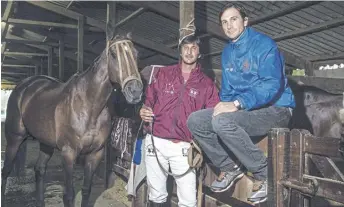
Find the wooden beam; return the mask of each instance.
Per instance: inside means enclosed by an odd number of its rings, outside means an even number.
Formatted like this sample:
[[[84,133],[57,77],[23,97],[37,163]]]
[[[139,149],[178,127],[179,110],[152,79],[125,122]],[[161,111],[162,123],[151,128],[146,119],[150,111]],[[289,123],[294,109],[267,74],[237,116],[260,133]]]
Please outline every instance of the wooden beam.
[[[18,68],[35,68],[35,66],[33,65],[21,65],[7,64],[2,64],[3,67],[7,67]]]
[[[307,1],[303,2],[299,2],[295,3],[288,7],[273,12],[262,16],[259,16],[251,20],[249,18],[249,25],[251,26],[257,24],[274,19],[297,11],[311,6],[317,4],[321,2],[322,1]]]
[[[53,52],[52,47],[49,47],[48,50],[48,76],[54,77],[53,76],[52,72],[53,68]]]
[[[328,21],[322,23],[316,24],[312,26],[290,32],[285,33],[280,35],[275,36],[272,38],[276,41],[280,41],[283,40],[297,37],[313,33],[321,31],[327,29],[340,26],[344,24],[344,17],[340,17],[342,18],[339,18]]]
[[[64,54],[64,42],[65,41],[61,40],[59,42],[59,76],[58,76],[61,81],[63,81],[64,77],[64,57],[65,59]]]
[[[33,53],[17,52],[9,52],[5,51],[4,54],[4,55],[8,56],[6,55],[17,56],[34,56],[47,57],[47,54],[37,53]]]
[[[137,44],[141,46],[158,52],[174,59],[178,59],[180,55],[176,54],[176,51],[169,48],[162,44],[160,44],[138,36],[132,35],[133,38],[132,41]],[[78,17],[82,15],[78,13],[73,11],[67,10],[66,9],[59,6],[57,6],[48,2],[38,1],[27,1],[27,3],[46,9],[55,13],[66,16],[73,19],[78,20]],[[88,17],[86,17],[86,23],[90,25],[99,28],[101,28],[104,32],[106,28],[105,22],[101,21]],[[179,17],[179,13],[177,10],[177,14]]]
[[[9,18],[8,21],[9,24],[18,25],[30,25],[34,26],[51,27],[68,28],[73,29],[77,29],[78,27],[77,25],[69,24],[60,23],[52,22],[41,21],[31,20],[19,19]]]
[[[77,65],[77,70],[78,72],[82,72],[83,71],[84,55],[84,47],[83,49],[84,43],[84,16],[79,16],[78,19],[78,45],[77,60],[78,58]]]

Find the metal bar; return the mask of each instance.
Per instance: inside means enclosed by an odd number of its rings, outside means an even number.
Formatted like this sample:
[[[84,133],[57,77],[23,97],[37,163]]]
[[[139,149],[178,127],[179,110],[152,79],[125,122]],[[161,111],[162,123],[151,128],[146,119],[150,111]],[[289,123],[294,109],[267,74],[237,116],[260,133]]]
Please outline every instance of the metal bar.
[[[1,21],[4,22],[5,22],[5,28],[2,30],[1,35],[1,39],[4,39],[7,33],[8,27],[9,26],[7,22],[13,10],[14,4],[15,3],[11,0],[9,0],[7,3],[6,8],[4,12],[4,16],[3,14]]]
[[[48,76],[52,76],[51,77],[53,76],[52,72],[53,68],[52,65],[53,67],[53,54],[52,47],[49,47],[48,50]]]
[[[300,192],[306,194],[315,196],[317,190],[316,189],[313,185],[302,183],[304,182],[301,182],[293,180],[281,180],[278,182],[286,187],[290,188],[295,189]]]
[[[65,41],[61,40],[59,42],[59,79],[62,81],[64,78],[64,57],[65,59],[64,54],[64,42]]]
[[[1,75],[18,75],[22,76],[25,75],[25,76],[29,74],[25,73],[21,73],[9,72],[1,72]]]
[[[315,196],[317,196],[335,201],[344,204],[344,195],[343,197],[344,191],[344,182],[342,182],[326,178],[322,178],[308,175],[304,175],[303,178],[305,182],[313,182],[315,181],[317,186],[317,190]]]
[[[49,41],[44,42],[31,40],[15,39],[11,39],[7,38],[5,39],[7,43],[12,43],[27,44],[44,45],[48,45],[50,46],[57,47],[59,46],[58,43]]]
[[[145,11],[145,8],[141,7],[125,18],[123,19],[115,25],[116,28],[121,26],[130,20],[135,18],[141,14]]]
[[[83,70],[83,66],[84,54],[83,56],[84,51],[83,46],[84,48],[84,18],[83,16],[79,16],[78,19],[78,46],[77,61],[77,70],[78,72],[82,72]]]
[[[325,60],[340,59],[344,59],[344,52],[340,52],[330,55],[324,55],[326,54],[317,56],[306,57],[305,59],[309,60],[310,61],[320,61]]]
[[[307,1],[305,2],[295,3],[290,6],[291,7],[284,8],[280,10],[275,11],[269,14],[267,14],[263,16],[259,16],[256,18],[248,21],[250,26],[257,24],[277,18],[297,11],[302,9],[305,8],[312,6],[312,5],[320,3],[322,1]]]
[[[112,182],[111,177],[113,177],[115,173],[115,172],[112,171],[115,170],[116,172],[116,166],[114,169],[111,167],[115,165],[114,161],[113,156],[114,158],[113,152],[114,150],[111,145],[110,142],[106,142],[105,149],[105,158],[104,162],[105,162],[104,168],[105,166],[104,174],[105,178],[105,182],[104,184],[106,189],[113,187],[114,186],[111,186]],[[106,24],[108,28],[106,30],[106,41],[109,41],[116,32],[115,23],[116,25],[116,2],[108,1],[107,4]],[[120,171],[121,175],[125,175],[124,173],[128,171],[124,170]]]
[[[24,68],[35,68],[35,66],[33,65],[20,65],[6,64],[1,65],[4,67],[12,67],[19,68],[17,67]]]
[[[8,23],[16,25],[32,25],[36,26],[51,27],[56,27],[67,28],[76,29],[78,28],[77,25],[69,24],[59,23],[53,22],[30,20],[19,19],[9,18],[8,21]]]
[[[297,37],[317,32],[335,27],[340,26],[344,24],[344,17],[336,19],[335,19],[325,22],[318,24],[316,24],[313,26],[308,27],[303,29],[299,29],[295,31],[290,32],[275,36],[272,38],[276,41],[280,41],[283,40]]]
[[[39,75],[39,66],[35,66],[34,75]]]
[[[19,56],[36,56],[45,57],[49,56],[47,54],[37,53],[33,53],[17,52],[9,52],[5,51],[4,54],[4,55]]]

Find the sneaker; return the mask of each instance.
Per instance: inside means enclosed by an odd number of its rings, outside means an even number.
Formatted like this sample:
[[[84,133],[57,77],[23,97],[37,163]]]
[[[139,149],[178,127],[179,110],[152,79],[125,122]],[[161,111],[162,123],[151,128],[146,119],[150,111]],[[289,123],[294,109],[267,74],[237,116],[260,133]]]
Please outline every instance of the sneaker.
[[[210,189],[214,192],[223,192],[229,189],[235,182],[236,181],[243,177],[244,173],[241,167],[237,167],[239,168],[236,168],[232,171],[226,172],[222,172],[223,174],[222,178],[218,178],[211,184]]]
[[[253,184],[252,192],[251,195],[248,199],[251,203],[256,204],[264,202],[267,200],[267,191],[268,187],[267,185],[267,181],[259,181],[255,180]]]

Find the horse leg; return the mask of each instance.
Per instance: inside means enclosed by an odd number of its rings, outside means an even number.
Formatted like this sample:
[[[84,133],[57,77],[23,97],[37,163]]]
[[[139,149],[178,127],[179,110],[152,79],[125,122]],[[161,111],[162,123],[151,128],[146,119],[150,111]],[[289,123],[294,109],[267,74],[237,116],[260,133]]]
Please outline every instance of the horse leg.
[[[92,181],[94,173],[98,166],[103,156],[104,152],[104,148],[98,151],[94,152],[93,152],[87,155],[85,160],[84,173],[84,180],[82,190],[82,200],[81,207],[87,207],[88,205],[90,195],[91,191]]]
[[[74,201],[75,195],[73,181],[73,173],[74,165],[77,155],[76,151],[69,147],[70,146],[66,146],[62,148],[63,166],[65,174],[65,187],[63,199],[64,205],[66,207],[74,207]]]
[[[7,144],[5,154],[4,165],[2,169],[2,174],[1,193],[1,202],[4,206],[5,197],[5,193],[7,181],[7,179],[13,168],[15,158],[19,148],[25,139],[26,135],[20,136],[22,135],[11,135],[8,133],[6,133]]]
[[[54,148],[41,143],[40,144],[40,151],[38,159],[35,166],[36,187],[37,201],[37,206],[41,206],[40,207],[45,205],[44,202],[45,183],[44,182],[47,164],[54,152]]]

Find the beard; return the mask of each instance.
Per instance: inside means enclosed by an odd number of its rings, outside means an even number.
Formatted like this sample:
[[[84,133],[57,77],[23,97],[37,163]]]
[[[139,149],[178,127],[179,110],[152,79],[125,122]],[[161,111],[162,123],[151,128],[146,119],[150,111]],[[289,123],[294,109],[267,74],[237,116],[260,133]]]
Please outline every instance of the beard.
[[[188,65],[191,65],[195,63],[197,60],[198,59],[193,57],[195,56],[191,55],[186,55],[188,56],[182,57],[183,64],[184,63]]]

